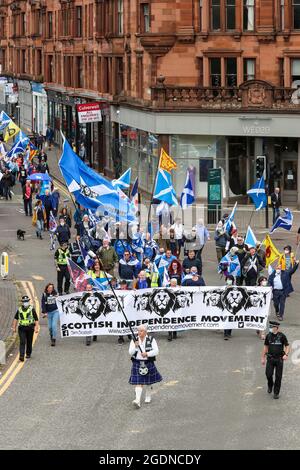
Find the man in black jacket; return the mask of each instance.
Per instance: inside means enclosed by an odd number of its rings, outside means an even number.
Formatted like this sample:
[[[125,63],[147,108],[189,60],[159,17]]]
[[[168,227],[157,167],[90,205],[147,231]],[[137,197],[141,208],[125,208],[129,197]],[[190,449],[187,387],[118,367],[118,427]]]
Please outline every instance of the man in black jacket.
[[[190,250],[189,252],[188,250],[188,257],[185,258],[183,262],[183,269],[185,273],[189,273],[191,269],[193,266],[197,267],[198,274],[201,275],[202,273],[202,263],[201,259],[196,258],[194,250]]]
[[[282,204],[281,201],[280,189],[281,188],[277,187],[274,189],[274,193],[271,194],[271,202],[273,210],[273,226],[280,213],[280,208]]]

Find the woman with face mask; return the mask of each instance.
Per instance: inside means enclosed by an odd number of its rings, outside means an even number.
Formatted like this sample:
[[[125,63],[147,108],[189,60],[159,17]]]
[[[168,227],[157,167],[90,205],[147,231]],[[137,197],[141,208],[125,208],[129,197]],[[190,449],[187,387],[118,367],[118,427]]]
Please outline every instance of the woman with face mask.
[[[20,342],[19,351],[20,351],[19,358],[20,362],[24,362],[25,351],[26,349],[26,357],[27,359],[31,358],[33,337],[34,333],[38,334],[39,326],[38,317],[36,311],[31,304],[28,296],[23,296],[22,298],[21,305],[18,309],[14,318],[12,328],[15,334],[16,333],[18,324],[18,330]]]

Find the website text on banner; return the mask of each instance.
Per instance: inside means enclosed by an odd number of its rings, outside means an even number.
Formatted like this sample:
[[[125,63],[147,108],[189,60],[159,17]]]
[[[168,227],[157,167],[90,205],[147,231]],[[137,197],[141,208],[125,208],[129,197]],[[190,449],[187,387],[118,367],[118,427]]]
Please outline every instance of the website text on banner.
[[[140,325],[146,323],[149,331],[157,332],[196,329],[246,329],[265,330],[270,307],[271,295],[271,287],[209,287],[184,287],[176,289],[165,288],[147,289],[136,291],[117,292],[119,300],[125,311],[131,326],[134,330]],[[130,334],[130,330],[119,308],[116,300],[111,291],[99,292],[80,292],[59,297],[58,302],[62,337],[101,335],[123,335]]]

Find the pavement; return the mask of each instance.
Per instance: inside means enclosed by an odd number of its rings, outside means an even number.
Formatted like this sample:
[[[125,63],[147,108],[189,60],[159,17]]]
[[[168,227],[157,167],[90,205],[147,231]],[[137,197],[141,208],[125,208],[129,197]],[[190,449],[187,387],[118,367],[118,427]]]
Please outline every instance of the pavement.
[[[0,449],[117,449],[159,450],[220,449],[298,449],[300,445],[299,425],[300,417],[299,387],[300,367],[297,350],[300,344],[299,291],[300,270],[292,277],[295,291],[288,300],[285,319],[282,323],[282,330],[287,335],[293,350],[285,367],[280,399],[275,401],[266,391],[266,380],[264,370],[260,363],[262,342],[253,331],[234,331],[231,341],[224,341],[222,332],[210,331],[193,331],[181,333],[176,341],[168,342],[166,333],[155,334],[160,350],[157,366],[164,378],[163,382],[154,386],[153,401],[139,410],[133,409],[134,388],[128,384],[131,364],[128,352],[128,342],[119,346],[116,337],[101,336],[88,348],[82,338],[58,339],[56,348],[51,348],[46,321],[41,319],[41,328],[34,347],[32,358],[19,367],[17,363],[5,385],[0,377]],[[0,201],[0,237],[2,246],[10,245],[10,276],[30,290],[33,299],[39,299],[46,283],[57,279],[47,233],[43,240],[37,240],[30,219],[22,213],[21,196],[17,193],[13,201]],[[203,252],[204,276],[207,285],[223,285],[222,281],[216,273],[216,256],[214,242],[210,241]],[[273,241],[281,250],[287,242],[295,246],[297,225],[292,232],[274,232]],[[25,242],[16,239],[16,228],[26,229]]]

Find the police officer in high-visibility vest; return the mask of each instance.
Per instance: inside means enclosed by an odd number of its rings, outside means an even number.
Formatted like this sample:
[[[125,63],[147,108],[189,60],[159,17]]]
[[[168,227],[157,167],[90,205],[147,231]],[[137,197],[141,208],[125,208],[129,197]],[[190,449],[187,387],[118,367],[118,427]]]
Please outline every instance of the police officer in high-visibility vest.
[[[59,295],[63,295],[63,281],[65,278],[64,290],[65,294],[69,294],[70,284],[70,274],[68,269],[67,260],[70,256],[70,254],[67,243],[63,243],[56,251],[54,255],[57,272],[57,290]]]
[[[17,330],[17,326],[19,323],[18,331],[20,342],[19,350],[20,352],[19,360],[23,362],[24,361],[25,349],[26,347],[26,357],[27,359],[31,358],[33,337],[34,333],[38,333],[39,323],[37,314],[35,310],[31,304],[30,306],[30,300],[28,296],[23,296],[21,305],[18,309],[14,318],[13,325],[13,331],[16,332]]]
[[[279,399],[283,369],[283,363],[288,359],[289,349],[289,344],[287,338],[279,329],[280,324],[275,321],[270,321],[270,332],[266,337],[261,359],[262,365],[265,365],[267,355],[266,374],[268,382],[268,393],[272,393],[274,385],[274,399]],[[275,371],[275,383],[273,380],[274,369]]]

